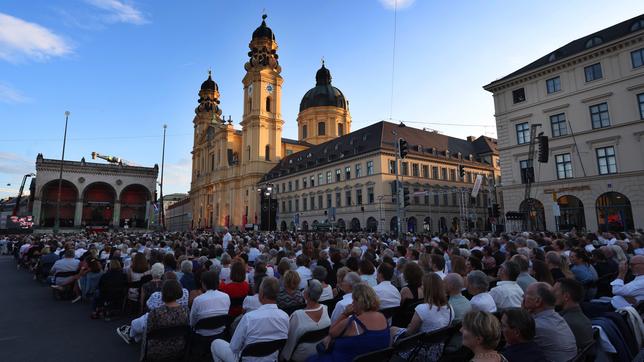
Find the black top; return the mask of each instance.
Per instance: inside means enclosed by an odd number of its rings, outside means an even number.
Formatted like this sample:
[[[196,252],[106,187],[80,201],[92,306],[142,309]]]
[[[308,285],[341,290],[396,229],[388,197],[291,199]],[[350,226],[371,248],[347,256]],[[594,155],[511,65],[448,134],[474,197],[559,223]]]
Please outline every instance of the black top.
[[[210,74],[209,73],[208,79],[203,82],[201,86],[201,90],[211,90],[209,91],[217,90],[218,88],[217,84],[213,81]]]
[[[533,341],[529,341],[524,343],[512,345],[506,345],[502,352],[503,356],[505,356],[508,362],[541,362],[546,360],[545,357],[540,349]]]
[[[316,72],[316,86],[308,91],[304,96],[300,104],[300,111],[313,107],[324,106],[334,106],[340,108],[347,109],[346,100],[342,92],[337,88],[332,86],[331,83],[332,78],[329,70],[322,63],[322,67]]]
[[[267,16],[265,13],[263,16],[262,14],[262,22],[260,26],[254,31],[252,35],[252,39],[265,38],[266,38],[270,39],[274,41],[275,37],[272,31],[269,27],[267,27],[265,20]]]

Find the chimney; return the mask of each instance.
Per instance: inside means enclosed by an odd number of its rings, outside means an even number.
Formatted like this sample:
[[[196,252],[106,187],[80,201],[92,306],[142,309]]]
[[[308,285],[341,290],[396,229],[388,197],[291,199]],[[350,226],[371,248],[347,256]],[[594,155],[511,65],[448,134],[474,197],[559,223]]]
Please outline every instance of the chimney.
[[[468,136],[467,139],[468,142],[473,142],[478,138],[475,136]]]

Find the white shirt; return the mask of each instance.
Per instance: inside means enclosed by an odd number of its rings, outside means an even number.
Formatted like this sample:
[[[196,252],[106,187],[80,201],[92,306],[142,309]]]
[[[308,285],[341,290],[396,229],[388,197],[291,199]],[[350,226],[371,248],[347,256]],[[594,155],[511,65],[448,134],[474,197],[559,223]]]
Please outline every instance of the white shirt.
[[[198,296],[194,299],[190,313],[190,326],[194,327],[199,320],[210,317],[229,314],[228,313],[231,304],[229,295],[218,290],[208,290],[203,294]],[[203,336],[211,336],[219,334],[223,332],[225,327],[220,327],[220,328],[209,330],[200,329],[195,332]]]
[[[446,276],[445,272],[441,270],[442,271],[438,271],[434,273],[437,274],[441,279],[445,279]]]
[[[249,249],[248,258],[249,262],[253,262],[256,260],[257,256],[261,255],[261,253],[259,250],[259,249],[253,247]]]
[[[319,299],[320,302],[330,300],[334,298],[333,293],[333,288],[329,285],[326,286],[328,287],[323,288],[322,293]]]
[[[259,309],[262,305],[260,301],[259,300],[259,296],[260,295],[256,294],[251,296],[246,296],[244,299],[242,307],[243,309],[246,313]]]
[[[383,281],[376,285],[373,289],[378,297],[380,301],[380,308],[383,309],[391,308],[400,306],[401,298],[400,292],[392,285],[390,281]]]
[[[72,258],[64,258],[56,261],[51,268],[50,271],[53,274],[60,272],[70,272],[77,271],[79,268],[80,261],[76,259]],[[56,277],[55,280],[57,285],[63,285],[73,277]]]
[[[493,313],[497,311],[497,308],[494,300],[487,291],[476,295],[472,297],[470,301],[472,310],[479,311],[483,311]]]
[[[352,297],[352,293],[348,293],[343,296],[341,300],[338,301],[332,313],[331,320],[332,324],[333,323],[339,319],[348,305],[352,304],[353,300]]]
[[[80,249],[75,250],[75,258],[78,259],[86,252],[87,252],[87,250],[83,248],[78,248]]]
[[[318,322],[313,321],[306,313],[305,309],[295,311],[290,318],[288,335],[289,337],[287,342],[282,351],[282,357],[285,360],[305,361],[309,357],[317,354],[315,345],[317,343],[304,343],[299,345],[294,352],[294,349],[298,340],[304,333],[329,327],[331,323],[326,306],[321,304],[322,314]],[[320,309],[315,309],[307,311],[317,311]]]
[[[235,331],[230,343],[230,348],[234,355],[239,356],[244,348],[246,346],[253,343],[270,341],[288,338],[289,320],[289,316],[283,311],[279,309],[276,304],[265,304],[256,310],[244,314]],[[246,358],[245,361],[268,362],[272,362],[277,360],[277,351],[269,356],[257,358]]]
[[[422,303],[415,307],[415,313],[418,315],[422,322],[420,329],[420,332],[427,333],[440,329],[449,325],[454,316],[453,308],[448,304],[440,308],[436,306],[432,305],[431,306],[427,303]]]
[[[496,287],[492,288],[489,293],[493,299],[496,305],[497,309],[514,308],[520,308],[522,303],[524,293],[522,288],[514,281],[499,281]]]
[[[310,269],[304,266],[299,266],[296,270],[296,271],[299,275],[301,279],[299,286],[300,291],[306,287],[308,283],[308,280],[312,279],[312,273]]]
[[[230,267],[222,267],[220,271],[220,280],[224,281],[225,283],[229,283],[231,282],[230,275],[230,271],[231,273]]]
[[[631,297],[635,298],[637,302],[644,300],[644,275],[640,275],[630,282],[625,284],[622,279],[617,279],[611,282],[613,296],[611,300],[611,303],[615,309],[623,308],[629,306],[633,306],[623,297]]]
[[[231,240],[232,242],[232,236],[228,231],[223,237],[222,242],[224,251],[225,250],[226,250],[228,245]]]

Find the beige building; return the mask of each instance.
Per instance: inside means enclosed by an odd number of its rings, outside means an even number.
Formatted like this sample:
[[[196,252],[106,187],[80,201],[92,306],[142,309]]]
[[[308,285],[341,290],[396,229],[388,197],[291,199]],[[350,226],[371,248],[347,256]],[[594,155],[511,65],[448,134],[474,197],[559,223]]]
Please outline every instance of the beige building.
[[[493,93],[502,175],[502,192],[506,211],[527,211],[530,198],[535,206],[530,213],[530,225],[537,229],[560,230],[585,228],[590,231],[603,230],[630,230],[644,227],[644,67],[644,15],[634,18],[573,41],[518,70],[485,86],[485,90]],[[549,159],[547,163],[529,162],[530,129],[533,124],[540,124],[536,131],[549,137]],[[525,198],[526,183],[532,174],[534,178],[528,199]]]
[[[271,188],[271,202],[278,208],[277,223],[272,227],[307,230],[332,226],[336,228],[349,230],[392,231],[397,229],[395,186],[395,147],[398,137],[404,138],[409,143],[409,154],[400,164],[402,186],[409,192],[410,205],[406,208],[402,231],[442,231],[458,227],[461,214],[459,210],[461,190],[470,193],[478,174],[483,176],[481,191],[472,204],[469,195],[465,198],[471,229],[486,229],[489,206],[495,197],[490,193],[495,179],[499,178],[498,157],[495,140],[487,137],[459,139],[410,127],[406,127],[382,121],[285,157],[262,179],[260,186],[265,190]],[[460,180],[459,165],[464,167],[465,177]]]
[[[192,224],[192,207],[190,202],[190,198],[186,195],[181,199],[176,201],[167,207],[165,214],[166,229],[169,231],[190,231]]]
[[[351,123],[347,102],[341,92],[331,85],[331,74],[323,64],[316,76],[316,87],[307,92],[302,101],[298,118],[299,140],[282,139],[283,120],[281,112],[282,80],[277,51],[278,47],[273,31],[267,27],[264,14],[261,25],[252,34],[248,61],[244,66],[246,73],[242,80],[244,99],[244,106],[240,129],[235,129],[232,119],[224,120],[219,104],[219,88],[210,75],[203,83],[199,92],[199,104],[195,111],[192,174],[190,197],[192,208],[192,227],[197,228],[226,226],[249,227],[260,223],[261,213],[260,206],[266,197],[256,191],[259,180],[281,160],[286,156],[349,132]]]

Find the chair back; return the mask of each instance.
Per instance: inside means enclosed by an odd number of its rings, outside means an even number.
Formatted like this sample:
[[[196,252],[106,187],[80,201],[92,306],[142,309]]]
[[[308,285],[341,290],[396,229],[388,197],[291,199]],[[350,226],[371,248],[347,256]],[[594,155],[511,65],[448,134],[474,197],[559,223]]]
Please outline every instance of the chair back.
[[[353,359],[353,362],[366,362],[385,361],[389,361],[392,357],[395,350],[391,346],[387,348],[383,349],[363,354],[358,356]]]
[[[240,355],[240,362],[242,357],[260,357],[267,356],[275,352],[280,352],[286,343],[288,339],[281,339],[277,340],[262,342],[253,343],[246,346],[242,351]]]
[[[569,361],[572,362],[579,362],[594,361],[596,354],[596,346],[600,337],[600,333],[599,328],[593,327],[593,341],[583,348],[578,353],[574,358]]]
[[[195,331],[200,329],[211,330],[227,326],[229,321],[229,317],[229,314],[220,315],[199,319],[193,329]]]
[[[296,343],[295,347],[293,349],[293,354],[295,352],[300,344],[307,343],[315,343],[319,342],[325,338],[329,333],[330,327],[326,327],[321,329],[309,331],[300,336]],[[292,354],[289,357],[290,361],[292,357]]]
[[[65,272],[56,272],[53,277],[60,278],[75,276],[77,273],[78,275],[78,271],[67,271]]]
[[[148,346],[150,341],[159,341],[170,340],[178,338],[183,338],[187,347],[189,341],[188,337],[190,333],[190,327],[186,325],[179,326],[165,327],[146,331],[146,341],[144,344],[145,348],[143,353],[142,360],[147,361]]]
[[[240,297],[230,298],[231,302],[230,307],[239,307],[243,306],[243,302],[245,298],[245,295],[244,297]]]
[[[306,308],[306,304],[303,304],[299,305],[282,308],[281,309],[290,316],[291,314],[297,310],[298,310]]]
[[[332,315],[334,309],[336,305],[341,299],[342,298],[335,298],[328,300],[324,301],[320,301],[319,303],[324,305],[328,307],[327,308],[329,315]]]
[[[382,309],[380,311],[385,317],[385,318],[389,320],[391,318],[400,310],[400,309],[399,305],[398,307],[394,307]]]

